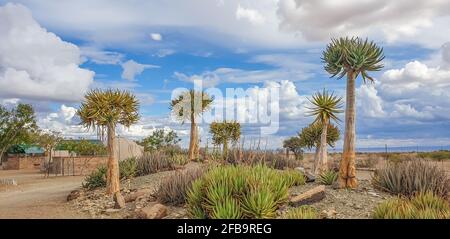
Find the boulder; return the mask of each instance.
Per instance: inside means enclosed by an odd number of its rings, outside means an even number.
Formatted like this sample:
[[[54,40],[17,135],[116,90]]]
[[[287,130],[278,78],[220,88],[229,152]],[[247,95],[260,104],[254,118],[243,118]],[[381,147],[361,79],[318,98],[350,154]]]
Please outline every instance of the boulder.
[[[309,204],[319,201],[325,198],[325,188],[324,184],[319,186],[315,187],[299,195],[295,196],[290,199],[290,204],[297,207],[302,205]]]
[[[114,195],[114,199],[115,203],[114,208],[116,209],[120,209],[125,207],[125,202],[124,198],[121,194],[120,192],[116,192]]]
[[[138,191],[131,193],[125,196],[124,201],[125,199],[125,203],[127,203],[135,201],[139,198],[144,197],[145,197],[146,193],[147,192],[141,191]]]
[[[316,177],[312,174],[307,171],[302,167],[296,167],[298,168],[294,168],[297,170],[303,173],[303,174],[306,178],[306,182],[308,183],[310,182],[314,182],[316,179]]]
[[[80,190],[75,190],[71,191],[67,197],[67,201],[71,201],[75,199],[76,199],[81,196],[81,194]]]
[[[152,204],[145,207],[141,209],[140,210],[139,214],[139,218],[146,219],[160,219],[166,216],[167,216],[167,207],[161,204],[157,203],[156,204]]]

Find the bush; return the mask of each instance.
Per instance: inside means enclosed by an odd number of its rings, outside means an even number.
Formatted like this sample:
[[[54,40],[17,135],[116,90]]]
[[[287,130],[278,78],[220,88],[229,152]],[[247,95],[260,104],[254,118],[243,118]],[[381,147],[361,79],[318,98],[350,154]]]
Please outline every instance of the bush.
[[[316,209],[310,206],[299,206],[301,207],[291,209],[287,211],[285,215],[283,215],[282,219],[319,219],[319,216]]]
[[[328,170],[323,172],[318,175],[318,181],[320,184],[327,185],[331,185],[336,181],[338,177],[338,173],[332,170]]]
[[[375,171],[374,175],[372,180],[374,187],[397,195],[412,196],[418,193],[430,191],[437,195],[446,198],[449,191],[450,185],[450,180],[446,174],[445,171],[427,162],[417,160],[415,161],[407,161],[395,164],[389,164],[383,168]]]
[[[421,193],[415,196],[410,199],[397,198],[386,201],[377,206],[374,211],[373,216],[374,219],[450,219],[450,207],[447,201],[440,197],[435,195],[431,192],[427,192],[425,193]]]
[[[122,179],[131,178],[135,176],[137,171],[137,167],[136,158],[129,158],[127,159],[119,162],[119,164],[120,178]]]
[[[175,169],[174,168],[174,166],[172,162],[169,158],[164,152],[158,151],[154,151],[150,152],[146,152],[143,156],[136,159],[137,167],[137,175],[141,176],[150,174],[162,171]]]
[[[170,155],[169,159],[172,164],[182,166],[186,164],[190,161],[187,155],[185,154],[175,154],[171,156]]]
[[[161,183],[157,192],[156,193],[157,199],[162,203],[174,205],[180,205],[184,203],[186,199],[186,194],[188,189],[191,185],[193,181],[200,177],[203,174],[204,170],[200,169],[192,169],[182,172],[179,171],[175,172]]]
[[[104,166],[100,166],[93,172],[87,176],[82,184],[82,187],[89,189],[87,190],[92,190],[99,187],[105,187],[106,185],[106,174],[107,168]]]
[[[296,186],[304,185],[306,183],[306,179],[305,176],[298,170],[290,169],[285,171],[284,170],[283,174],[286,178],[287,182],[288,180],[289,185]]]
[[[293,176],[291,172],[279,171],[270,168],[261,164],[254,166],[246,166],[242,165],[230,166],[220,166],[211,169],[200,178],[195,181],[187,194],[187,206],[190,216],[194,218],[212,218],[216,219],[247,218],[275,218],[278,207],[288,200],[288,188],[301,181],[299,177]]]
[[[449,160],[450,158],[450,151],[446,150],[439,150],[441,151],[427,152],[418,153],[418,157],[423,158],[423,159],[427,158],[438,161]]]

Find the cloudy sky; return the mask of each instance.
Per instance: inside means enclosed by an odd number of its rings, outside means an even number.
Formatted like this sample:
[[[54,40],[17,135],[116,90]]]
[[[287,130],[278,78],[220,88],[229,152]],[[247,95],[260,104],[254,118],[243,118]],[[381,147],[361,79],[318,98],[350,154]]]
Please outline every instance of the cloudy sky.
[[[187,144],[188,127],[171,119],[168,106],[173,89],[180,87],[193,88],[193,80],[203,80],[203,85],[224,90],[228,88],[259,89],[280,89],[279,118],[279,131],[267,140],[269,148],[277,148],[285,137],[294,135],[313,120],[304,114],[307,98],[313,93],[324,88],[332,90],[339,95],[344,95],[345,81],[328,78],[320,58],[323,49],[332,37],[347,36],[368,37],[384,48],[386,58],[384,70],[372,74],[376,80],[376,84],[357,84],[357,147],[400,146],[431,145],[450,145],[450,14],[450,0],[417,1],[413,0],[345,0],[341,1],[323,0],[196,0],[186,1],[142,0],[122,1],[52,0],[40,1],[36,0],[6,1],[0,0],[0,103],[11,107],[19,102],[34,104],[40,127],[62,132],[67,138],[91,137],[95,134],[80,127],[75,112],[88,89],[101,88],[118,88],[132,91],[141,101],[141,121],[129,129],[119,128],[118,134],[138,139],[158,128],[174,129],[183,137],[183,145]],[[250,137],[257,137],[256,125],[244,125],[244,132]],[[208,139],[207,125],[203,125],[201,130],[203,143]]]

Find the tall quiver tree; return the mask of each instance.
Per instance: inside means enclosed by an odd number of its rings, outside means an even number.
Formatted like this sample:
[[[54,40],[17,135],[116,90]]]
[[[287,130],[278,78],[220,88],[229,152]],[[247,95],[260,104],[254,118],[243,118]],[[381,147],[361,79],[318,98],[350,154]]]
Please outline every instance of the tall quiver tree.
[[[116,207],[123,207],[124,205],[123,197],[120,193],[119,168],[118,159],[115,153],[115,133],[117,124],[121,124],[127,128],[139,120],[138,108],[139,110],[139,103],[135,96],[127,91],[113,90],[110,89],[105,91],[99,90],[93,90],[87,93],[77,113],[81,120],[81,124],[88,128],[97,129],[97,132],[103,132],[106,128],[107,136],[107,148],[109,156],[107,166],[107,186],[106,191],[108,195],[113,195],[116,202]]]
[[[225,161],[228,157],[228,144],[231,140],[232,143],[236,143],[239,141],[241,134],[241,130],[240,123],[236,122],[229,122],[226,121],[222,122],[214,122],[210,124],[210,132],[212,135],[212,139],[214,144],[217,145],[223,145],[223,157]]]
[[[342,112],[342,98],[335,96],[332,92],[331,94],[324,90],[320,92],[315,93],[309,101],[313,105],[309,108],[310,112],[308,113],[312,116],[316,117],[313,124],[318,124],[322,127],[319,145],[317,153],[317,157],[314,164],[314,173],[318,174],[324,171],[328,170],[328,162],[327,158],[328,154],[327,149],[327,131],[331,121],[339,121],[337,114]]]
[[[325,70],[333,77],[337,76],[339,79],[347,75],[345,122],[344,148],[340,165],[339,180],[339,184],[341,188],[345,187],[356,188],[357,184],[355,162],[355,143],[356,139],[355,126],[356,111],[355,92],[355,80],[360,74],[364,82],[368,81],[373,82],[373,78],[368,75],[368,72],[381,70],[384,65],[380,63],[384,59],[383,50],[372,41],[364,40],[360,38],[347,38],[333,39],[324,52],[322,59],[325,64]]]
[[[189,121],[191,122],[190,137],[188,156],[189,160],[195,160],[199,158],[198,151],[198,137],[197,118],[205,111],[209,108],[213,101],[213,99],[206,93],[193,90],[186,91],[182,93],[176,98],[171,101],[170,107],[173,116],[184,124],[184,122]]]

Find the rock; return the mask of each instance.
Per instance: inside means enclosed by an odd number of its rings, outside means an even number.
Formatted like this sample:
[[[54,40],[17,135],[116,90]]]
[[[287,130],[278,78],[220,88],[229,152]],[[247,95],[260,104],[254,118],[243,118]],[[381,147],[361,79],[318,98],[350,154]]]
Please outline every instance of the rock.
[[[108,208],[110,209],[106,209],[105,212],[108,213],[115,213],[120,211],[120,209]]]
[[[325,198],[325,187],[324,185],[320,185],[313,188],[301,194],[291,198],[290,200],[290,204],[294,206],[298,206],[302,205],[309,204],[319,201]]]
[[[138,191],[133,193],[132,193],[125,196],[124,201],[125,199],[125,203],[127,203],[135,201],[139,198],[144,198],[146,193],[142,191]]]
[[[121,194],[120,192],[116,192],[114,195],[114,199],[115,203],[114,208],[116,209],[120,209],[125,207],[125,202],[124,198]]]
[[[303,173],[303,174],[306,178],[306,182],[308,183],[310,182],[314,182],[316,179],[316,177],[312,174],[307,171],[302,167],[298,167],[294,169],[298,170]]]
[[[336,219],[337,213],[335,209],[332,209],[328,210],[323,210],[320,214],[320,218],[325,219]]]
[[[148,219],[160,219],[166,216],[167,214],[167,207],[161,204],[157,203],[148,206],[141,209],[139,213],[139,218]]]
[[[374,197],[382,197],[380,195],[374,192],[369,191],[368,194]]]
[[[80,190],[74,190],[72,191],[71,191],[67,197],[67,201],[71,201],[80,197],[81,195],[81,194]]]

